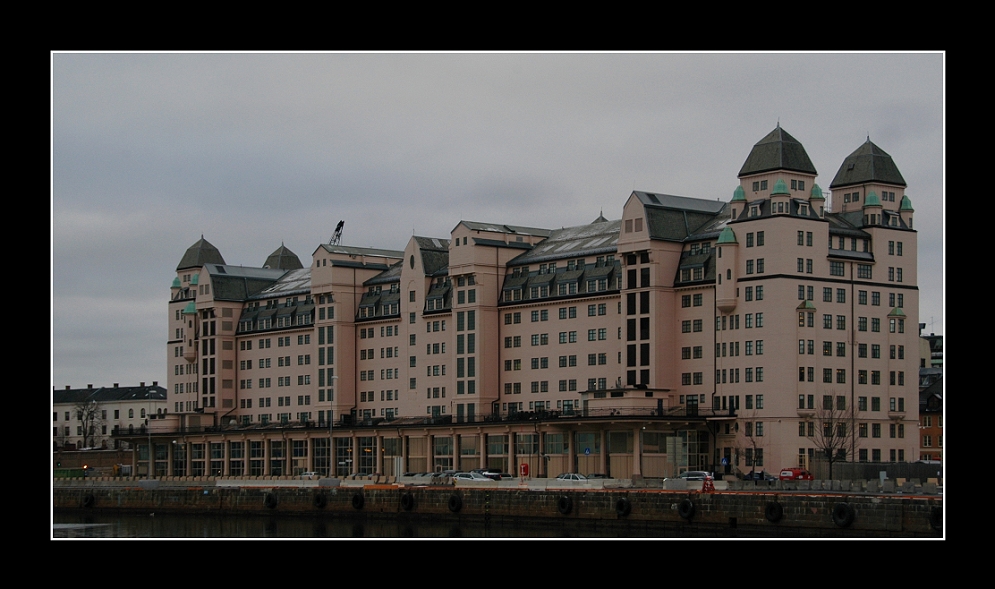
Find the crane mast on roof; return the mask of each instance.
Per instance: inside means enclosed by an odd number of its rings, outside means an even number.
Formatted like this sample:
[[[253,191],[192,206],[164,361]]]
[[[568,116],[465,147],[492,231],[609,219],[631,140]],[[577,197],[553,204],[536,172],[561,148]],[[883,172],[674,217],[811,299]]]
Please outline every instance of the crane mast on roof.
[[[338,245],[340,242],[342,234],[344,224],[344,220],[340,220],[337,225],[334,232],[333,236],[330,238],[329,245]]]

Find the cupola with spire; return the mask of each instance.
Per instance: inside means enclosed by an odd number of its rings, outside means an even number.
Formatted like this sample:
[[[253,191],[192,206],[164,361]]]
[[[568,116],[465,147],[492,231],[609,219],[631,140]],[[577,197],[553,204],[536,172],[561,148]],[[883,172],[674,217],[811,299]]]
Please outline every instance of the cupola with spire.
[[[898,211],[907,185],[891,156],[872,142],[868,136],[865,142],[844,159],[830,186],[834,196],[832,203],[832,212],[846,212],[851,205],[854,211],[859,204],[850,205],[849,203],[861,203],[861,195],[866,195],[861,206],[866,207],[873,191],[877,199],[876,205],[887,211]],[[837,193],[843,198],[836,197]]]
[[[778,122],[777,127],[754,145],[738,175],[748,201],[771,197],[771,191],[777,180],[782,180],[790,198],[808,199],[808,189],[814,182],[817,172],[802,144],[780,127]]]
[[[262,267],[264,268],[291,270],[302,269],[303,266],[298,256],[281,243],[281,246],[268,256]]]

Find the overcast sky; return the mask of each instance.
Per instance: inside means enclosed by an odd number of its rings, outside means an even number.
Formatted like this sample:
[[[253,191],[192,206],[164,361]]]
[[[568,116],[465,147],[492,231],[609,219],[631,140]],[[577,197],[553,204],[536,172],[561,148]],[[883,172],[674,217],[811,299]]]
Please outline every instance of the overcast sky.
[[[52,386],[127,385],[166,380],[167,303],[176,267],[185,250],[204,235],[231,265],[259,266],[282,242],[308,264],[315,249],[330,238],[338,221],[345,220],[342,244],[403,249],[412,234],[445,238],[461,219],[555,228],[589,223],[601,213],[615,220],[633,189],[729,201],[750,148],[779,124],[804,145],[820,176],[815,181],[826,191],[844,158],[869,138],[892,156],[908,185],[919,242],[920,319],[928,332],[943,333],[944,57],[943,53],[873,54],[57,54],[52,55]]]

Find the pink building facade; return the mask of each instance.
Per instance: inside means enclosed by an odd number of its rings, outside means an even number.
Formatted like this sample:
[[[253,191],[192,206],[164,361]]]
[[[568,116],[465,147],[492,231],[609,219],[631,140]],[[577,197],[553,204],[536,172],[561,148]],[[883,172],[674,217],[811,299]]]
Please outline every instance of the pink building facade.
[[[828,452],[842,461],[907,461],[916,460],[918,313],[914,214],[902,177],[890,156],[868,141],[843,160],[826,198],[803,146],[779,127],[752,147],[729,202],[636,191],[621,205],[621,219],[559,229],[460,221],[446,238],[412,237],[403,251],[321,244],[306,265],[282,245],[258,268],[227,265],[217,249],[202,238],[183,255],[170,293],[167,404],[175,434],[185,435],[156,470],[189,474],[294,474],[298,472],[405,472],[530,464],[532,474],[610,472],[615,478],[666,476],[701,467],[727,474],[805,465]]]

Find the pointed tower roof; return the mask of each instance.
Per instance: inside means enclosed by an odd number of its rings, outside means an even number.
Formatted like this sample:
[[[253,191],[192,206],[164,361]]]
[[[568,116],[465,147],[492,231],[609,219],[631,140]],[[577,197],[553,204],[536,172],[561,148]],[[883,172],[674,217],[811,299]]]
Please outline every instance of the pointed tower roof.
[[[201,267],[209,263],[225,265],[225,261],[217,248],[205,240],[202,234],[200,240],[188,248],[183,256],[176,269],[178,271],[185,269]]]
[[[281,243],[280,247],[268,256],[263,265],[264,268],[290,270],[302,269],[303,266],[298,256]]]
[[[803,146],[794,138],[778,125],[772,132],[755,144],[739,173],[739,177],[764,172],[776,170],[788,170],[817,175],[816,170]]]
[[[869,136],[865,142],[845,159],[830,185],[830,189],[871,182],[877,182],[903,186],[908,186],[890,155],[870,141]]]
[[[746,201],[745,192],[741,185],[737,185],[734,191],[734,194],[731,202]]]

